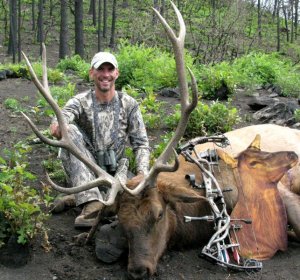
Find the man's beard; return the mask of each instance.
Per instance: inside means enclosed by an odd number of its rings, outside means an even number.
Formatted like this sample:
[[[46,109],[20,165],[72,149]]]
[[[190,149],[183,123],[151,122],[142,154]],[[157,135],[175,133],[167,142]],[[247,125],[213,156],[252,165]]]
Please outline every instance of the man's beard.
[[[102,92],[104,93],[108,92],[112,89],[113,85],[112,81],[108,87],[102,87],[100,83],[97,84],[98,89]]]

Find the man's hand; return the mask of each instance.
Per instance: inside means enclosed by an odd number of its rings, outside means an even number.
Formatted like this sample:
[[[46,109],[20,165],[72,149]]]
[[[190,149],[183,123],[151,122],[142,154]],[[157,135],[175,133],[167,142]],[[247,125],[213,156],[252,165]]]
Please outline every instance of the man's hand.
[[[56,123],[52,123],[50,126],[50,131],[51,135],[57,138],[58,139],[62,138],[61,137],[61,133],[60,128],[58,124],[59,123],[54,122]]]
[[[134,177],[128,180],[127,179],[126,185],[128,188],[133,189],[141,182],[144,178],[145,177],[143,172],[139,173],[137,173],[139,174]]]

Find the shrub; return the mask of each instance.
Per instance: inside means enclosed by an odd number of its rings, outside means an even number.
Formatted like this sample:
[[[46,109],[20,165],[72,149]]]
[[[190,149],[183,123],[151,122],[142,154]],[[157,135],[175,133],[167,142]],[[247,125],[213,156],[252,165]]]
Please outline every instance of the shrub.
[[[269,84],[273,84],[276,78],[276,72],[278,68],[282,63],[278,58],[278,53],[268,54],[251,52],[251,53],[235,60],[233,66],[237,71],[240,85],[251,86],[264,85]]]
[[[177,87],[177,77],[175,65],[175,61],[173,55],[154,47],[150,48],[143,45],[131,45],[126,41],[121,41],[119,51],[117,55],[118,63],[119,61],[120,76],[116,82],[117,88],[121,88],[129,84],[134,87],[140,89],[157,91],[158,90],[165,87]],[[192,64],[193,60],[190,54],[186,52],[185,58],[187,67],[194,68]]]
[[[75,84],[69,83],[67,85],[63,87],[53,86],[51,88],[51,92],[52,96],[60,107],[63,107],[70,98],[74,96],[75,90]],[[54,114],[53,110],[48,103],[43,97],[42,97],[37,100],[37,104],[32,110],[33,113],[37,116],[39,115],[54,116]],[[43,108],[43,110],[40,109]]]
[[[235,60],[233,66],[238,74],[237,78],[241,86],[251,87],[259,85],[263,86],[266,85],[273,85],[278,86],[281,90],[283,95],[288,96],[293,96],[298,97],[299,95],[300,82],[299,75],[300,74],[299,69],[296,68],[290,60],[285,58],[277,53],[266,54],[262,53],[251,53]]]
[[[60,70],[64,72],[67,70],[72,70],[76,72],[78,76],[86,81],[89,81],[89,74],[90,64],[86,62],[78,55],[73,55],[75,56],[64,58],[66,59],[61,59],[57,65],[57,68]]]
[[[202,96],[207,99],[215,99],[216,92],[223,87],[226,87],[229,96],[233,94],[237,83],[235,70],[232,67],[229,62],[221,62],[220,64],[212,65],[205,67],[201,67],[199,81],[199,87],[202,92]]]
[[[54,180],[59,183],[66,183],[66,175],[60,159],[57,159],[57,150],[55,150],[54,154],[53,152],[54,157],[50,157],[49,159],[43,161],[42,164],[45,169],[46,169],[49,176],[52,180]]]
[[[159,128],[161,124],[162,120],[162,114],[163,116],[162,110],[163,102],[161,102],[157,101],[156,96],[153,92],[151,92],[147,94],[147,96],[141,101],[140,106],[140,108],[143,118],[146,127],[150,129]]]
[[[30,147],[20,142],[16,144],[12,150],[6,150],[4,151],[8,159],[0,158],[0,226],[0,246],[6,243],[6,242],[11,235],[17,236],[18,243],[23,244],[30,242],[38,233],[43,233],[46,239],[47,231],[45,223],[49,216],[46,212],[42,210],[42,205],[48,207],[52,199],[47,188],[44,188],[40,193],[31,187],[26,185],[29,182],[34,180],[35,176],[27,170],[28,164],[26,161],[26,154],[30,151]]]
[[[25,110],[22,110],[20,103],[17,99],[13,98],[7,98],[6,100],[5,98],[4,104],[5,108],[9,109],[15,112],[20,112]]]
[[[210,105],[199,102],[197,106],[191,114],[188,122],[186,131],[185,132],[185,136],[190,139],[196,137],[206,135],[210,135],[218,133],[224,133],[228,131],[232,130],[233,126],[238,123],[240,119],[238,115],[238,110],[230,105],[230,103],[224,104],[217,101]],[[180,105],[178,105],[173,115],[167,118],[166,121],[167,126],[172,129],[176,127],[180,117],[181,117],[180,110]]]
[[[294,112],[294,117],[296,121],[296,122],[300,122],[300,109],[296,109]]]
[[[151,154],[150,160],[150,164],[153,165],[155,161],[160,155],[164,150],[170,140],[173,135],[174,132],[172,131],[173,132],[169,132],[161,136],[160,141],[158,144],[154,145],[154,149],[152,153]]]

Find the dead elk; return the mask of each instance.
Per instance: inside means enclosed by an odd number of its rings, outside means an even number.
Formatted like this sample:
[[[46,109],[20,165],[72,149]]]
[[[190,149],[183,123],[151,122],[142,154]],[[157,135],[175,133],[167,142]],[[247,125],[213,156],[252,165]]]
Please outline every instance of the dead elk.
[[[179,158],[179,169],[172,173],[164,172],[159,175],[156,188],[145,189],[137,198],[128,194],[123,195],[118,215],[119,221],[123,228],[127,238],[129,250],[128,261],[128,274],[131,279],[140,279],[147,275],[152,275],[155,271],[159,259],[168,247],[177,247],[181,248],[194,247],[200,244],[204,245],[212,235],[214,228],[207,222],[184,223],[184,216],[203,216],[211,214],[210,205],[202,198],[204,194],[191,188],[185,178],[185,174],[197,173],[197,180],[200,184],[201,176],[198,167],[185,161],[180,155]],[[286,227],[287,223],[285,209],[276,187],[279,180],[287,171],[297,163],[298,157],[294,152],[279,152],[269,153],[260,151],[257,137],[252,144],[235,159],[223,152],[219,153],[225,165],[229,164],[237,170],[239,179],[242,184],[243,192],[247,197],[242,196],[235,176],[232,172],[227,181],[235,190],[225,198],[229,205],[236,206],[233,211],[235,217],[242,217],[239,215],[246,215],[255,221],[252,229],[243,230],[248,238],[252,233],[256,236],[257,240],[250,249],[251,256],[261,259],[272,256],[276,251],[286,249]],[[249,213],[245,212],[244,199],[249,199]],[[269,219],[262,219],[265,210]],[[249,243],[242,241],[241,246]],[[264,246],[267,239],[268,246]],[[250,253],[247,247],[246,254]],[[250,198],[255,193],[254,199]],[[258,206],[259,212],[255,213]]]

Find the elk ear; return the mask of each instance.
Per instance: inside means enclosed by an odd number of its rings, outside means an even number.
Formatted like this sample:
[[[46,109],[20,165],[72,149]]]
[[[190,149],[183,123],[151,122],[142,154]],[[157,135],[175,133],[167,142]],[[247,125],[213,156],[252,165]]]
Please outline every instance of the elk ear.
[[[216,150],[219,157],[227,164],[232,168],[236,168],[238,164],[238,161],[231,156],[229,154],[222,150],[218,149]]]
[[[196,191],[190,188],[175,186],[171,184],[166,184],[163,186],[159,186],[159,188],[158,188],[164,199],[167,202],[175,203],[176,202],[190,203],[197,202],[205,198],[202,196]]]
[[[255,149],[260,151],[261,150],[260,148],[261,136],[258,134],[257,134],[252,142],[249,146],[248,148],[250,148]]]

